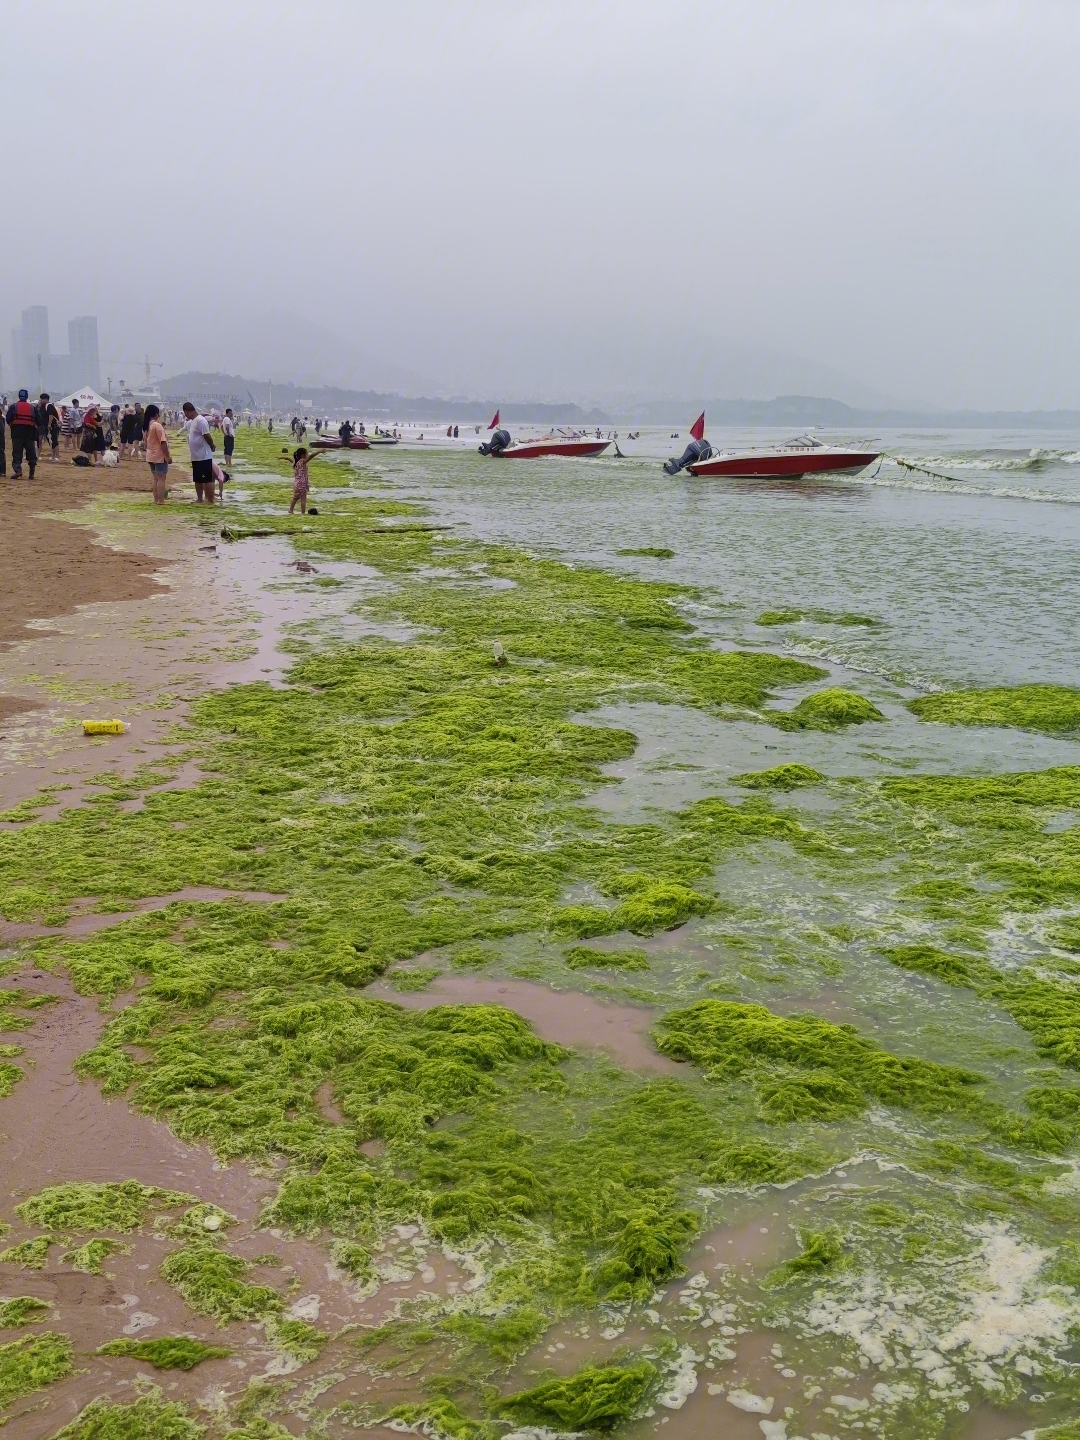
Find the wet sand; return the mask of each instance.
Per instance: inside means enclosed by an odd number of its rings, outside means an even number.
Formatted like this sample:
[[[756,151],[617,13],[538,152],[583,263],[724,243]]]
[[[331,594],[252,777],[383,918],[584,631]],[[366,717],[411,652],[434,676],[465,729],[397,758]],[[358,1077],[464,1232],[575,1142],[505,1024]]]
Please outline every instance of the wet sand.
[[[271,892],[237,891],[205,886],[188,886],[169,895],[150,897],[137,901],[129,911],[96,913],[92,911],[77,914],[72,906],[72,918],[62,926],[48,926],[25,923],[0,922],[0,945],[11,945],[25,940],[61,935],[66,939],[82,938],[122,923],[137,916],[166,908],[172,903],[191,902],[213,903],[228,900],[245,900],[255,903],[274,903],[286,900],[289,896]],[[94,901],[88,900],[80,903],[80,908]]]
[[[38,1232],[18,1222],[13,1206],[46,1186],[72,1180],[105,1182],[130,1178],[216,1204],[239,1220],[226,1239],[227,1248],[249,1260],[276,1253],[282,1264],[256,1266],[249,1281],[285,1291],[288,1305],[332,1336],[350,1326],[374,1326],[392,1317],[401,1301],[425,1293],[453,1294],[470,1287],[471,1275],[432,1247],[417,1226],[394,1226],[373,1258],[382,1281],[374,1294],[366,1294],[332,1263],[326,1244],[258,1228],[261,1209],[277,1188],[277,1177],[236,1162],[222,1167],[205,1149],[180,1142],[166,1125],[132,1109],[125,1098],[104,1099],[95,1083],[78,1081],[72,1069],[77,1057],[93,1047],[108,1019],[93,1000],[77,996],[64,978],[27,968],[16,979],[21,989],[61,996],[57,1003],[36,1011],[34,1026],[14,1037],[25,1047],[24,1078],[0,1108],[0,1204],[13,1229],[2,1243],[14,1245]],[[283,1377],[291,1370],[257,1323],[234,1323],[223,1327],[195,1314],[157,1272],[170,1243],[157,1234],[119,1236],[130,1252],[109,1257],[100,1276],[84,1275],[63,1264],[64,1244],[53,1247],[43,1271],[0,1263],[0,1296],[35,1295],[54,1307],[40,1326],[0,1335],[0,1343],[47,1328],[70,1334],[76,1349],[77,1372],[12,1406],[5,1436],[40,1440],[71,1420],[97,1394],[133,1399],[129,1387],[138,1374],[164,1386],[170,1397],[204,1405],[210,1393],[236,1400],[253,1378]],[[204,1362],[190,1372],[154,1371],[146,1362],[92,1354],[102,1343],[127,1335],[145,1339],[182,1335],[234,1349],[234,1356]],[[342,1379],[342,1368],[356,1371],[356,1351],[348,1335],[342,1335],[314,1362],[296,1369],[296,1384],[306,1389],[320,1375],[334,1375],[339,1398],[361,1400],[386,1387],[362,1373]]]
[[[7,579],[0,591],[0,649],[24,639],[27,621],[72,614],[78,606],[99,602],[145,598],[161,588],[151,573],[160,567],[150,556],[102,547],[82,527],[41,514],[83,505],[94,494],[149,490],[149,470],[143,461],[126,460],[114,468],[79,468],[70,463],[74,452],[62,451],[59,462],[41,461],[33,483],[28,478],[0,480],[5,520],[0,530],[0,564]]]
[[[672,1075],[685,1075],[688,1067],[657,1052],[646,1035],[658,1016],[654,1010],[611,1003],[577,991],[558,991],[530,981],[471,975],[446,974],[433,981],[423,992],[399,993],[383,981],[369,987],[366,993],[418,1010],[448,1004],[495,1004],[505,1006],[527,1019],[542,1038],[571,1048],[602,1049],[624,1067]]]

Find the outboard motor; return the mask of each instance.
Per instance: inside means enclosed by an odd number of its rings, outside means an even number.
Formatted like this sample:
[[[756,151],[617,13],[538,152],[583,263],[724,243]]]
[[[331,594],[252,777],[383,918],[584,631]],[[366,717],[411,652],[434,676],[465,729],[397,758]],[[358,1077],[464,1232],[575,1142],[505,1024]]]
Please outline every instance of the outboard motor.
[[[699,440],[695,439],[690,441],[679,459],[671,458],[663,467],[664,471],[672,477],[691,464],[698,463],[709,459],[713,453],[712,448],[708,441],[704,439]]]
[[[479,447],[479,454],[497,456],[507,449],[512,441],[509,431],[502,429],[496,429],[492,435],[490,441],[482,443]]]

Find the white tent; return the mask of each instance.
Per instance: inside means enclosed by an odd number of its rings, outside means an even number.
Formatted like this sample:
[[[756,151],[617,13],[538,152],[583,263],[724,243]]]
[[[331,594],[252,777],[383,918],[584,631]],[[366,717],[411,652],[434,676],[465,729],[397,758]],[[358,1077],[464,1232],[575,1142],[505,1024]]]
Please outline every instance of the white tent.
[[[76,405],[85,410],[91,406],[95,406],[103,412],[108,412],[112,402],[100,396],[91,387],[87,386],[77,390],[55,402],[61,407],[70,407]]]

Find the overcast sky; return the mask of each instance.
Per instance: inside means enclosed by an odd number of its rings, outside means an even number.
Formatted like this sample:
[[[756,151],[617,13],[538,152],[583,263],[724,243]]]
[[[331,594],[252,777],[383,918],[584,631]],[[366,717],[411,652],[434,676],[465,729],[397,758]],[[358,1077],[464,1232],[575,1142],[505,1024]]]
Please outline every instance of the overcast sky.
[[[25,63],[7,51],[1,102],[7,133],[0,350],[10,362],[10,327],[25,304],[49,305],[54,349],[64,349],[69,315],[99,314],[104,372],[148,351],[171,373],[194,366],[282,379],[306,377],[507,397],[754,396],[785,389],[975,406],[1080,407],[1080,104],[1078,0],[792,0],[648,0],[310,1],[100,0],[7,0],[5,33],[26,39]]]

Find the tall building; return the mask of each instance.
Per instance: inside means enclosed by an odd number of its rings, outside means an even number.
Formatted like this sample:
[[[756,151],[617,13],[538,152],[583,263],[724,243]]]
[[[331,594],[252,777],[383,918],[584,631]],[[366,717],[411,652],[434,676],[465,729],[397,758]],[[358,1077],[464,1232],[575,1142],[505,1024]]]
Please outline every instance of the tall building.
[[[30,386],[44,382],[50,356],[48,311],[46,306],[32,306],[22,311],[21,324],[13,334],[13,342],[16,379],[19,384]]]
[[[69,353],[72,373],[79,372],[74,384],[90,386],[98,391],[100,385],[97,316],[79,316],[68,322]]]
[[[58,396],[86,385],[100,390],[100,370],[96,316],[80,316],[68,322],[69,354],[50,353],[48,309],[44,306],[34,306],[23,310],[20,325],[12,330],[13,387],[26,387],[36,394],[42,388]]]

